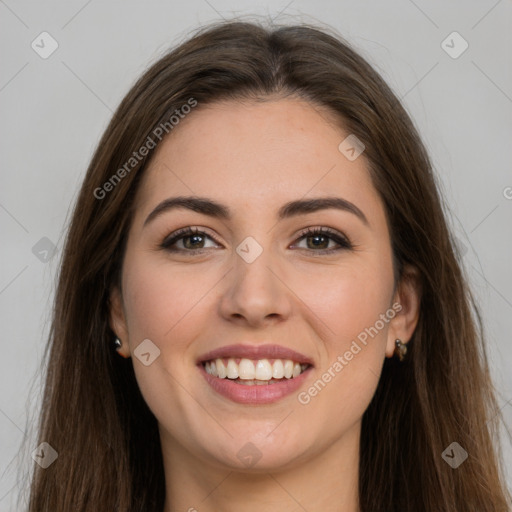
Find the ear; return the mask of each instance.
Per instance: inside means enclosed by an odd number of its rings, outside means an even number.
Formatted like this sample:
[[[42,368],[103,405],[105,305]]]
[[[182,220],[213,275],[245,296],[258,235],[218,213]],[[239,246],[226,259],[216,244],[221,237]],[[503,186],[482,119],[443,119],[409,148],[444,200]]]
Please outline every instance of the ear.
[[[393,305],[401,305],[393,308],[397,313],[390,323],[386,348],[386,357],[390,358],[393,357],[395,348],[395,340],[399,339],[405,344],[410,340],[416,327],[418,321],[421,301],[421,282],[419,272],[416,267],[410,265],[406,265],[403,270],[402,277],[397,287],[393,300]]]
[[[131,356],[128,341],[128,333],[123,305],[121,292],[116,285],[111,291],[109,298],[109,325],[123,345],[116,351],[121,355],[126,358]]]

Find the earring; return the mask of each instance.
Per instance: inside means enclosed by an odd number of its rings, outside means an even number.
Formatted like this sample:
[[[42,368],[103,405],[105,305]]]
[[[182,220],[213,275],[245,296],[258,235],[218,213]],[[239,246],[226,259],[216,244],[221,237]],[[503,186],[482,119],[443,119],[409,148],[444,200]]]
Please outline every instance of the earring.
[[[395,339],[395,346],[394,355],[398,357],[401,363],[403,361],[407,352],[407,348],[405,344],[399,339]]]
[[[126,359],[127,358],[131,356],[126,356],[121,353],[120,350],[122,346],[122,343],[120,339],[118,338],[117,337],[114,341],[114,343],[115,349],[120,356]]]

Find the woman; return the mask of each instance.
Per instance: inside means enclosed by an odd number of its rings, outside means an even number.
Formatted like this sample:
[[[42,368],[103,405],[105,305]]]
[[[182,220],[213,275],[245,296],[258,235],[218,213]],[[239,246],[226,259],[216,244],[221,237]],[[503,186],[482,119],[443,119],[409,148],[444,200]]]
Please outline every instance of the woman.
[[[496,434],[499,414],[488,372],[479,314],[461,268],[428,155],[410,118],[383,80],[341,37],[306,25],[267,29],[252,23],[226,22],[207,27],[154,64],[127,93],[102,138],[88,170],[73,215],[64,252],[49,345],[49,364],[39,438],[58,454],[48,467],[34,466],[29,511],[234,511],[494,511],[510,510],[510,499],[500,471]]]

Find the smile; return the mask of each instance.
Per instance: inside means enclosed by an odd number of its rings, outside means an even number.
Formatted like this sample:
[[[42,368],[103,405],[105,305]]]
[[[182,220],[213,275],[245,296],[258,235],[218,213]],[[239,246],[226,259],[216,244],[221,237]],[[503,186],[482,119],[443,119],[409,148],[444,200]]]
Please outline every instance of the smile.
[[[296,391],[300,388],[311,373],[313,362],[310,358],[288,348],[276,345],[230,345],[212,351],[199,358],[197,366],[207,383],[216,393],[235,402],[245,404],[267,404],[275,402]]]
[[[283,379],[292,379],[297,377],[303,373],[310,365],[306,363],[302,364],[291,360],[275,359],[265,359],[253,360],[245,358],[232,358],[224,359],[218,358],[203,363],[206,373],[215,377],[222,379],[228,379],[232,380],[238,384],[247,385],[264,385],[273,384],[279,382]]]

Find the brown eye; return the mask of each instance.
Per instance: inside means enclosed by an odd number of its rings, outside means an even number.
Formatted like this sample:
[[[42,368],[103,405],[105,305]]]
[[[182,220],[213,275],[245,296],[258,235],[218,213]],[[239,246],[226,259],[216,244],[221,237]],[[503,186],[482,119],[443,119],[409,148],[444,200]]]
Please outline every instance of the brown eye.
[[[352,246],[348,239],[335,231],[325,228],[309,228],[301,234],[299,240],[305,239],[307,246],[305,249],[321,254],[332,253],[341,250],[352,249]],[[329,248],[329,242],[334,242],[337,246]]]
[[[298,240],[306,239],[306,247],[296,247],[319,255],[333,253],[342,250],[352,249],[353,247],[347,238],[335,231],[328,228],[309,228],[302,232]],[[186,227],[173,233],[162,242],[161,248],[171,252],[188,252],[192,253],[210,248],[204,245],[208,239],[217,243],[211,236],[197,228]],[[328,247],[334,242],[334,247]],[[183,245],[180,248],[179,244]]]
[[[160,247],[171,252],[193,252],[198,250],[207,249],[204,244],[206,239],[214,240],[204,232],[196,228],[186,227],[172,234],[163,241]],[[180,243],[182,243],[182,247],[172,247]]]

